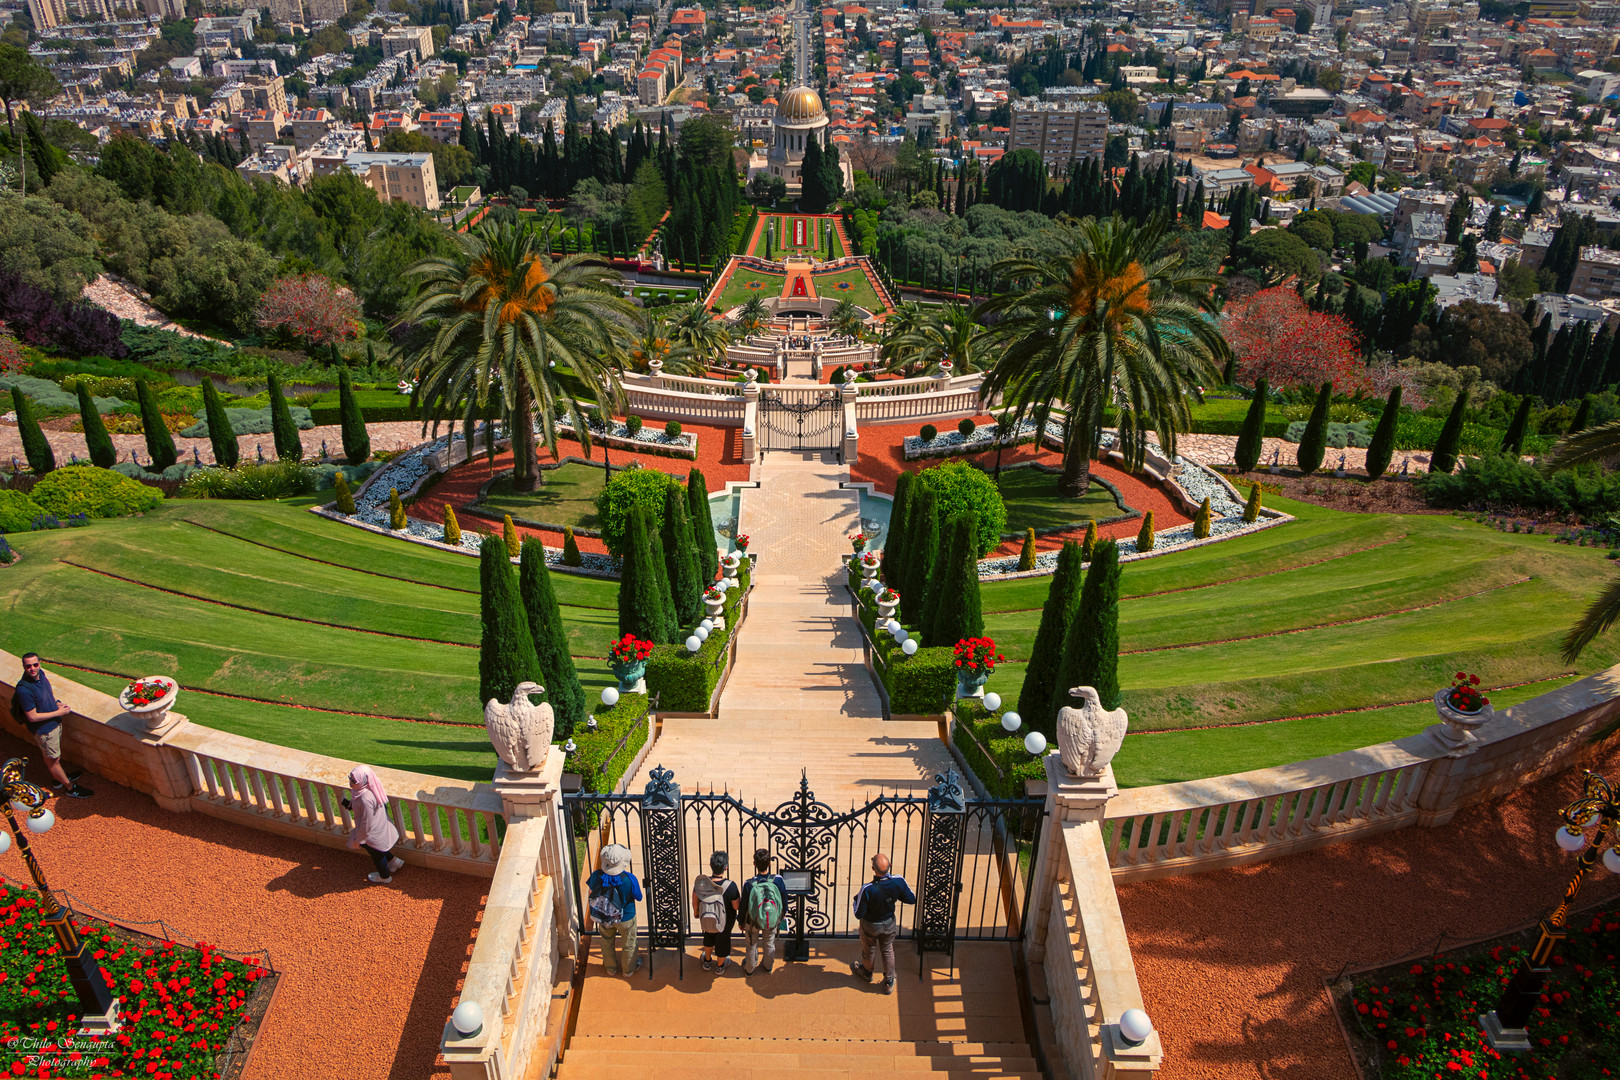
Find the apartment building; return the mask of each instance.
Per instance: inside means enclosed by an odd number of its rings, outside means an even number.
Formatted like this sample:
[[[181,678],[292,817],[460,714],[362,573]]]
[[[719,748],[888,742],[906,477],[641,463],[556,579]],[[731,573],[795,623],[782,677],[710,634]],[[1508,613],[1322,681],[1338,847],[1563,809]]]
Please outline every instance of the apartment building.
[[[440,202],[432,155],[428,153],[359,152],[350,154],[344,165],[374,190],[383,201],[403,201],[427,210],[438,210]]]
[[[1599,247],[1587,247],[1582,249],[1570,288],[1571,293],[1592,300],[1599,300],[1620,297],[1620,253]]]
[[[1077,158],[1101,157],[1106,147],[1109,113],[1104,105],[1087,102],[1057,102],[1022,100],[1013,107],[1008,150],[1030,149],[1040,154],[1048,165],[1066,165]]]

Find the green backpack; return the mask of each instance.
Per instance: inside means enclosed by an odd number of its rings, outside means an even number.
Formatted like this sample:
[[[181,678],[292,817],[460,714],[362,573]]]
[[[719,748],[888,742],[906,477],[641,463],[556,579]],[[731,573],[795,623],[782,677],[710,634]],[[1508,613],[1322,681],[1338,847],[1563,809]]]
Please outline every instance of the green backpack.
[[[775,931],[781,924],[784,905],[783,896],[773,880],[768,878],[755,879],[750,892],[748,915],[750,925],[769,931]]]

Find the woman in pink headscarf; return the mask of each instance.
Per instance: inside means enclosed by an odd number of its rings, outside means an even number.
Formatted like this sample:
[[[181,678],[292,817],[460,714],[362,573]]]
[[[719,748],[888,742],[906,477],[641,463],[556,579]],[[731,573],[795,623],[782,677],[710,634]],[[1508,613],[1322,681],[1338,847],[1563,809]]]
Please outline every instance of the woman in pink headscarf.
[[[362,764],[352,770],[349,777],[351,796],[342,800],[342,805],[352,813],[355,824],[348,841],[349,848],[362,848],[369,853],[376,867],[367,879],[370,883],[386,884],[391,883],[393,873],[404,865],[403,860],[392,857],[392,850],[400,837],[397,830],[387,813],[387,795],[380,781],[369,766]]]

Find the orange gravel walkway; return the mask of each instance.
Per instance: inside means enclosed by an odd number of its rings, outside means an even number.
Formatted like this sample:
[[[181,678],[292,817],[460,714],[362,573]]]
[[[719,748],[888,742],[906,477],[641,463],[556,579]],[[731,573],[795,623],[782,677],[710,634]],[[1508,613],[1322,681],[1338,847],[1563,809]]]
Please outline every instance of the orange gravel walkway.
[[[226,951],[264,950],[282,976],[243,1080],[334,1077],[356,1080],[449,1076],[435,1061],[443,1023],[453,1008],[488,886],[486,879],[407,866],[390,886],[371,886],[364,881],[371,864],[364,854],[327,849],[221,821],[198,813],[170,814],[150,799],[91,774],[84,781],[97,792],[92,800],[54,800],[57,826],[31,842],[52,887],[131,925],[157,919]],[[38,750],[0,733],[0,755],[27,757],[31,779],[44,777]],[[0,875],[32,885],[15,847],[0,857]]]
[[[903,456],[903,439],[916,434],[921,424],[908,422],[860,428],[860,457],[851,470],[852,481],[874,483],[877,489],[891,494],[900,471],[931,467],[953,461],[971,460],[988,469],[994,467],[995,451],[907,462]],[[1162,489],[1109,464],[1093,461],[1092,474],[1117,486],[1128,506],[1144,512],[1153,511],[1156,531],[1188,523],[1192,519],[1178,509]],[[1061,455],[1054,451],[1038,448],[1032,443],[1003,451],[1002,467],[1031,462],[1052,466],[1061,465]],[[1105,538],[1135,537],[1140,529],[1140,518],[1099,527],[1099,535]],[[1037,549],[1043,551],[1059,548],[1066,539],[1082,539],[1086,530],[1082,528],[1037,537]],[[1017,555],[1021,548],[1021,541],[1008,541],[991,555]],[[974,418],[979,427],[995,424],[994,418],[987,415]]]
[[[1322,984],[1342,969],[1390,962],[1431,949],[1442,931],[1462,940],[1496,935],[1540,918],[1559,900],[1575,862],[1553,844],[1557,809],[1580,794],[1582,769],[1574,768],[1492,803],[1462,810],[1448,827],[1407,829],[1252,866],[1120,887],[1119,894],[1146,1006],[1163,1040],[1166,1054],[1160,1080],[1357,1080]],[[1620,894],[1620,881],[1598,868],[1581,893],[1581,904]],[[1620,746],[1609,745],[1583,764],[1611,777],[1620,774]]]
[[[722,491],[727,482],[749,480],[749,466],[741,460],[741,429],[683,424],[683,431],[698,436],[698,459],[629,452],[616,447],[609,452],[615,468],[635,460],[647,467],[684,478],[693,466],[701,468],[712,494]],[[463,511],[477,496],[479,489],[495,473],[513,468],[510,450],[498,454],[492,467],[485,456],[453,468],[407,510],[409,517],[441,525],[445,503],[454,505],[462,530],[498,531],[502,525]],[[517,526],[521,536],[538,536],[551,547],[562,546],[562,530]],[[559,457],[585,456],[578,442],[570,438],[558,438]],[[607,549],[599,538],[575,537],[581,551],[605,555]],[[601,448],[595,445],[590,453],[593,460],[601,461]],[[542,451],[542,464],[549,459]]]

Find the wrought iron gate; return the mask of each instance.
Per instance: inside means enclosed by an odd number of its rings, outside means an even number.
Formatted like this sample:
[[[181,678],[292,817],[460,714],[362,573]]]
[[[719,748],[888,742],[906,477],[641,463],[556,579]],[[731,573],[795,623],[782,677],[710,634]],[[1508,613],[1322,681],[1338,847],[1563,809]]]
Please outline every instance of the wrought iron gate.
[[[785,395],[781,390],[762,390],[759,399],[760,447],[764,450],[836,450],[842,447],[841,419],[843,411],[838,390],[824,390],[805,395]]]
[[[645,900],[636,917],[649,951],[679,947],[702,933],[690,916],[692,883],[707,872],[711,852],[728,852],[731,876],[739,885],[751,876],[755,850],[770,850],[773,871],[803,882],[806,888],[789,896],[782,933],[788,957],[809,938],[854,938],[860,935],[852,901],[870,875],[870,859],[880,852],[891,857],[891,873],[907,878],[919,901],[896,909],[902,937],[915,939],[920,953],[952,953],[960,940],[1018,940],[1023,936],[1029,885],[1043,831],[1045,805],[1040,799],[977,801],[966,798],[954,770],[938,776],[926,797],[881,795],[841,813],[816,798],[805,776],[793,797],[770,810],[759,810],[726,793],[683,793],[669,769],[654,768],[643,795],[582,793],[564,796],[564,812],[573,829],[573,883],[582,911],[588,906],[586,882],[604,845],[620,842],[632,850],[632,870],[641,879]]]

